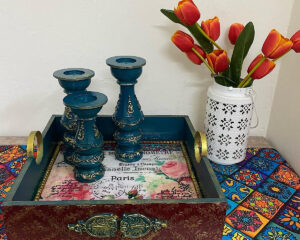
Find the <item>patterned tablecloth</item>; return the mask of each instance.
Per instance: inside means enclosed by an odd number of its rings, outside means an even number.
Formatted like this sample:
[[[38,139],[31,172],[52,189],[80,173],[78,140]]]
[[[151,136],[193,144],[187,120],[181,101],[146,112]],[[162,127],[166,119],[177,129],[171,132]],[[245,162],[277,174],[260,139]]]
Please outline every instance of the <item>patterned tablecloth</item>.
[[[242,163],[228,166],[219,165],[211,163],[219,180],[223,191],[225,193],[228,203],[227,215],[225,221],[223,240],[232,239],[240,240],[253,239],[294,240],[300,239],[300,178],[276,150],[267,148],[263,149],[249,148],[247,154],[246,159]],[[26,160],[26,155],[25,146],[13,146],[0,146],[0,201],[2,202],[10,189]],[[3,221],[3,217],[0,212],[0,239],[7,239]]]

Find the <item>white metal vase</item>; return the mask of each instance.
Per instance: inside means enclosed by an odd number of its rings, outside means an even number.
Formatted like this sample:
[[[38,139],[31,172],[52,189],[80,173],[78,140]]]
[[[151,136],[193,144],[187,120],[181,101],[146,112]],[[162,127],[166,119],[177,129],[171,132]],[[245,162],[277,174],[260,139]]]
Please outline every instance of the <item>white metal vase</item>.
[[[205,128],[207,139],[208,150],[207,153],[207,157],[212,161],[219,164],[228,165],[238,163],[245,159],[247,147],[247,142],[251,121],[253,109],[253,93],[252,88],[240,88],[226,87],[214,82],[214,84],[209,87],[206,107]]]

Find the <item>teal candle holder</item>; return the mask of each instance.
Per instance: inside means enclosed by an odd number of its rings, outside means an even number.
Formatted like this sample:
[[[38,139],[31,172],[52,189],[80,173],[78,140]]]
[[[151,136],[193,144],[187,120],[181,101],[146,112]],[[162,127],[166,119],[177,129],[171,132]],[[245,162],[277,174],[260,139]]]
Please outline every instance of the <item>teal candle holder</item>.
[[[144,154],[140,143],[142,139],[142,132],[140,126],[144,116],[134,91],[134,87],[137,82],[137,78],[142,74],[142,68],[146,63],[145,59],[133,56],[117,56],[106,59],[106,63],[110,66],[112,75],[118,80],[117,82],[120,86],[120,93],[115,112],[112,117],[117,129],[114,134],[114,139],[116,140],[117,144],[115,151],[116,159],[125,162],[134,162],[140,160]]]
[[[74,145],[75,151],[72,156],[72,161],[75,167],[74,170],[75,178],[79,181],[88,183],[96,181],[102,178],[105,172],[102,162],[104,155],[102,148],[103,144],[103,138],[97,127],[96,122],[97,113],[101,110],[103,105],[107,102],[107,98],[104,94],[96,92],[85,91],[83,92],[78,92],[70,94],[63,99],[65,105],[71,109],[73,113],[77,115],[78,119]]]
[[[56,78],[66,94],[70,94],[76,92],[85,91],[88,86],[89,86],[91,82],[91,78],[95,75],[94,71],[89,69],[79,68],[68,68],[66,69],[61,69],[54,72],[53,75]],[[65,107],[65,109],[61,119],[61,124],[64,129],[63,139],[65,148],[63,154],[64,152],[64,161],[69,164],[73,165],[72,156],[74,151],[75,137],[77,126],[77,116],[73,113],[69,107]]]

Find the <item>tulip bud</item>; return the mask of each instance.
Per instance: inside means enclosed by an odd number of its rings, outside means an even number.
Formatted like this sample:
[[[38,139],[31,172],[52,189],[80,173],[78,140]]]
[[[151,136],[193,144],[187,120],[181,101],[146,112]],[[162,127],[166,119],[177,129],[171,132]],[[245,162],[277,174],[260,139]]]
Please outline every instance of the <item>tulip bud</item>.
[[[181,22],[186,25],[193,25],[198,21],[200,17],[200,13],[197,7],[192,0],[183,0],[179,2],[177,8],[174,8],[174,12]]]
[[[251,77],[254,79],[260,79],[267,75],[269,73],[274,69],[275,65],[276,64],[272,61],[268,59],[265,59],[259,67],[252,73]],[[248,69],[248,73],[262,60],[263,56],[262,54],[259,54],[252,62],[250,65]]]
[[[274,29],[269,33],[269,34],[264,43],[262,49],[262,51],[266,57],[273,59],[275,59],[280,57],[291,49],[294,43],[287,38],[284,38],[279,32]]]
[[[191,51],[192,47],[194,46],[194,42],[193,38],[189,35],[179,30],[175,32],[171,38],[172,41],[180,50],[184,52]]]
[[[225,50],[215,50],[212,53],[208,54],[207,53],[207,58],[208,64],[209,64],[211,68],[213,68],[216,73],[225,71],[228,67],[228,63],[229,65],[227,54]]]
[[[297,53],[299,53],[300,51],[300,30],[298,30],[291,38],[290,40],[293,42],[293,46],[292,49]]]
[[[186,53],[187,57],[194,63],[198,65],[199,65],[203,62],[197,54],[192,50],[187,52]],[[206,58],[206,54],[205,53],[201,47],[197,45],[194,45],[193,47],[204,59]]]
[[[244,25],[243,25],[239,23],[233,23],[230,27],[228,37],[231,43],[232,44],[234,45],[235,44],[238,37],[244,28]]]
[[[202,21],[201,26],[201,27],[208,36],[214,41],[215,41],[219,38],[220,34],[220,23],[218,17],[214,17],[213,19],[209,19],[205,21]]]

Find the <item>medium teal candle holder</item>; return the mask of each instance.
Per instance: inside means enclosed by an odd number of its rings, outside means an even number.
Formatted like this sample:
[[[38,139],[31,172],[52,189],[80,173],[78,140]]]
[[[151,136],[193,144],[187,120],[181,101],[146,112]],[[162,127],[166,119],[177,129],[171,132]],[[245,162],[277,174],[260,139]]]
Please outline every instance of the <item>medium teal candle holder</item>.
[[[142,68],[146,63],[145,59],[133,56],[116,56],[107,59],[105,63],[110,66],[112,75],[118,80],[117,82],[120,86],[120,93],[115,112],[112,117],[117,129],[114,134],[114,139],[116,140],[117,144],[115,152],[116,159],[125,162],[134,162],[139,160],[142,158],[143,154],[142,148],[140,143],[142,138],[142,132],[140,126],[144,116],[134,91],[134,87],[137,82],[137,78],[142,74]]]
[[[105,170],[102,162],[104,155],[102,148],[103,144],[103,138],[97,127],[96,122],[97,113],[102,109],[102,107],[107,101],[106,95],[96,92],[84,91],[70,94],[63,99],[65,105],[71,109],[73,113],[77,115],[78,119],[74,145],[75,151],[72,156],[72,161],[75,167],[74,171],[75,177],[78,181],[88,183],[96,181],[100,179],[104,176]]]
[[[53,75],[56,78],[66,94],[70,94],[75,92],[84,91],[89,86],[91,82],[91,78],[95,75],[94,71],[89,69],[77,68],[69,68],[65,69],[61,69],[54,72]],[[64,152],[64,161],[71,165],[73,164],[72,159],[72,155],[74,151],[75,137],[77,126],[77,116],[73,113],[69,107],[65,107],[64,113],[61,119],[61,124],[64,128],[64,132],[63,139],[65,147]]]

